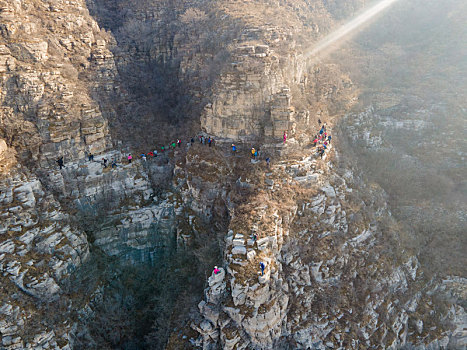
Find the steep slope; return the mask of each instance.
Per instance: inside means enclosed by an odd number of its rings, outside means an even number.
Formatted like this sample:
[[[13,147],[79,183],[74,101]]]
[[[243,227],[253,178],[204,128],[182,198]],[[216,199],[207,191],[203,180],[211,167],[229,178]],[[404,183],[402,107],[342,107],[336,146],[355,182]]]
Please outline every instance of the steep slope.
[[[193,337],[188,329],[180,332],[186,335],[187,343],[183,345],[174,336],[172,340],[173,348],[194,346],[210,349],[219,346],[224,349],[314,348],[318,349],[337,348],[353,349],[368,348],[399,348],[413,343],[422,348],[461,348],[465,341],[465,334],[462,330],[466,315],[460,304],[451,304],[448,298],[463,298],[464,279],[456,277],[443,280],[425,276],[416,257],[403,249],[400,230],[388,211],[384,194],[379,188],[368,187],[348,169],[339,174],[335,168],[338,160],[320,159],[313,148],[302,148],[291,142],[282,149],[288,156],[280,157],[274,152],[272,168],[252,163],[244,172],[230,195],[230,225],[224,240],[224,259],[220,273],[210,275],[204,298],[198,305],[200,316],[195,317],[190,327],[200,334]],[[454,325],[452,331],[446,330],[448,320]],[[267,266],[261,275],[260,261]],[[326,158],[336,155],[332,149]],[[271,156],[269,148],[262,150]]]
[[[89,92],[91,87],[79,78],[80,72],[92,71],[98,60],[90,57],[105,51],[98,26],[89,16],[84,3],[20,1],[3,1],[0,5],[1,40],[0,49],[0,138],[2,143],[0,184],[1,240],[0,268],[2,272],[1,340],[4,348],[68,347],[73,322],[69,318],[73,300],[62,292],[59,283],[89,257],[88,243],[85,235],[73,222],[66,209],[54,198],[54,194],[35,171],[52,167],[59,156],[65,156],[65,162],[84,157],[84,151],[101,152],[108,147],[107,123]]]
[[[65,160],[82,158],[85,151],[102,152],[109,145],[107,123],[91,95],[93,84],[98,84],[97,75],[112,75],[112,60],[102,63],[112,55],[105,48],[105,33],[101,33],[97,24],[89,15],[84,2],[71,4],[64,2],[9,1],[3,3],[1,8],[2,30],[1,68],[2,78],[2,114],[1,137],[6,140],[8,145],[22,151],[17,154],[22,161],[50,166],[59,156],[65,156]],[[85,76],[92,76],[92,85]]]

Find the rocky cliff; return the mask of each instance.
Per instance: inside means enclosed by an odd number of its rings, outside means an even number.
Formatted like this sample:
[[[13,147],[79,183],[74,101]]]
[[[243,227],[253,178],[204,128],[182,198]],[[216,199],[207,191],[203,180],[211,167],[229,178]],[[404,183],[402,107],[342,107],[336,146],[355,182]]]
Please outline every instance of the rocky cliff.
[[[444,280],[425,279],[415,255],[397,249],[399,231],[389,216],[381,190],[366,187],[352,171],[340,171],[340,158],[331,146],[322,160],[311,146],[321,118],[331,128],[331,116],[351,106],[358,92],[336,64],[310,65],[303,57],[303,50],[363,5],[365,1],[100,1],[0,1],[0,270],[2,274],[0,314],[0,341],[4,349],[132,348],[212,348],[397,348],[409,343],[435,348],[465,344],[463,309],[455,303],[436,300],[435,294],[466,300],[462,292],[465,281],[454,276]],[[153,328],[144,334],[136,332],[139,314],[125,314],[131,299],[118,294],[117,311],[102,323],[110,328],[94,329],[92,321],[109,302],[105,294],[119,278],[112,268],[96,262],[100,253],[107,263],[149,267],[158,272],[140,284],[155,286],[156,302],[143,308]],[[189,140],[199,132],[218,141],[213,147]],[[210,277],[203,297],[200,292],[205,277],[217,260],[221,272]],[[95,273],[95,281],[84,288],[77,276]],[[172,305],[162,305],[160,292],[166,285]],[[145,161],[135,156],[156,149],[160,154]],[[260,150],[259,159],[250,160],[250,146]],[[167,143],[181,137],[183,144],[172,149]],[[285,130],[290,134],[286,144],[278,142]],[[232,155],[229,143],[236,142],[240,150]],[[259,261],[266,264],[264,275],[259,275]],[[177,261],[192,265],[181,271]],[[187,280],[161,273],[167,270]],[[126,159],[131,152],[135,160],[130,164]],[[188,280],[195,286],[179,287]],[[56,162],[63,156],[64,168]],[[263,160],[271,158],[270,168]]]
[[[426,278],[416,257],[397,250],[401,237],[396,225],[389,217],[383,193],[375,188],[363,188],[358,178],[350,171],[338,174],[330,162],[317,159],[313,151],[302,150],[302,157],[283,160],[240,183],[239,187],[255,188],[247,203],[242,200],[234,207],[224,245],[224,269],[209,278],[204,300],[198,304],[200,315],[191,325],[201,336],[190,339],[192,345],[208,349],[219,345],[226,349],[245,348],[354,349],[378,347],[396,349],[408,344],[416,344],[422,348],[462,348],[466,336],[461,330],[466,319],[462,306],[448,306],[438,298],[447,290],[462,299],[461,295],[451,289],[463,288],[465,280],[453,276],[441,281]],[[442,325],[448,319],[457,326],[454,332],[444,331]],[[263,275],[260,268],[261,261],[266,267]]]
[[[1,83],[0,136],[2,145],[1,160],[1,262],[2,278],[1,335],[3,348],[31,348],[39,346],[61,348],[67,346],[73,324],[68,317],[73,300],[61,293],[60,282],[76,269],[89,255],[87,236],[76,226],[68,209],[63,206],[40,173],[41,169],[49,174],[59,156],[64,156],[66,162],[84,157],[84,151],[101,152],[108,146],[107,123],[88,92],[89,86],[78,79],[80,72],[90,68],[89,56],[98,51],[99,27],[89,16],[84,3],[19,1],[5,1],[0,4],[1,51],[0,68]]]

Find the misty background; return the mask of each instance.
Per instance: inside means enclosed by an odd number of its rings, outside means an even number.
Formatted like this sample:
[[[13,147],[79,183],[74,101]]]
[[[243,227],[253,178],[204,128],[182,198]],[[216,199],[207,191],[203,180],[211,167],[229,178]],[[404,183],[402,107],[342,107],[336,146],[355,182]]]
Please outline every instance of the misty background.
[[[442,276],[453,274],[466,278],[467,254],[466,206],[467,190],[466,178],[467,60],[467,2],[460,0],[436,0],[426,1],[412,0],[397,2],[373,23],[333,53],[331,59],[343,66],[360,90],[359,102],[351,113],[347,114],[339,123],[339,137],[342,141],[339,150],[342,156],[351,159],[351,163],[371,183],[382,187],[387,194],[392,214],[402,227],[401,247],[417,253],[424,269],[427,274],[438,273]]]

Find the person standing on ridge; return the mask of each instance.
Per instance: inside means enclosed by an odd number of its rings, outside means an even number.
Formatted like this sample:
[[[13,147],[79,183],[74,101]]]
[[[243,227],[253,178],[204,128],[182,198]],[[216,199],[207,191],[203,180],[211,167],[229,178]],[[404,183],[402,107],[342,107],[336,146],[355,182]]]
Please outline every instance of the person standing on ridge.
[[[287,138],[287,131],[284,131],[283,136],[283,142],[285,145]]]
[[[88,161],[94,161],[94,155],[91,153],[89,153],[88,157]]]
[[[103,164],[104,168],[107,168],[107,164],[108,160],[105,158],[103,158]]]
[[[208,139],[208,146],[211,147],[212,140],[210,136]]]
[[[214,268],[214,275],[216,275],[220,273],[220,269],[216,266]]]
[[[321,121],[322,120],[318,119],[318,124],[321,125]]]
[[[236,150],[236,145],[234,144],[232,144],[232,152],[235,156]]]
[[[62,156],[55,162],[57,162],[60,168],[61,171],[62,167],[64,167],[64,163],[63,156]]]
[[[270,168],[270,158],[268,157],[267,156],[266,161],[267,167]]]
[[[177,144],[180,149],[181,146],[181,140],[179,139],[177,139]]]
[[[147,160],[147,158],[145,154],[142,154],[142,159],[145,163]]]
[[[330,134],[328,137],[329,145],[331,142],[331,138],[332,138]]]
[[[264,275],[265,266],[264,262],[260,262],[261,274],[263,277]]]
[[[255,148],[252,148],[251,151],[251,155],[252,159],[255,158],[255,154],[256,152]]]
[[[132,156],[130,153],[127,158],[128,159],[128,163],[131,164],[132,160]]]

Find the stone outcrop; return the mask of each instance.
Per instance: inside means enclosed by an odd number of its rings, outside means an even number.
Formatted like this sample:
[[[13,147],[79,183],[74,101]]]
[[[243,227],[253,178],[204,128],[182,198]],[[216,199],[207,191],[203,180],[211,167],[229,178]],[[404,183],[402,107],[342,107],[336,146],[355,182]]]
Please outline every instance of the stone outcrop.
[[[84,160],[66,163],[65,168],[60,171],[56,170],[44,176],[47,186],[59,197],[61,201],[66,202],[69,210],[77,211],[78,221],[84,230],[92,233],[93,242],[111,256],[118,256],[130,261],[145,261],[155,254],[154,247],[159,246],[165,246],[172,233],[176,231],[176,217],[182,207],[176,208],[177,202],[172,193],[165,193],[160,197],[155,196],[151,177],[171,175],[170,166],[160,167],[156,161],[129,164],[121,161],[126,157],[121,153],[114,150],[100,155],[92,161]],[[111,168],[111,160],[117,161],[117,167]],[[103,158],[108,160],[107,167],[103,167]]]
[[[98,62],[106,57],[108,62],[112,62],[110,53],[105,48],[105,42],[98,26],[90,17],[84,2],[70,4],[65,2],[58,1],[51,3],[17,2],[7,2],[2,9],[2,35],[4,42],[0,51],[2,65],[1,116],[2,120],[1,131],[8,144],[15,147],[21,147],[20,158],[27,160],[39,161],[42,166],[49,165],[61,155],[69,159],[83,158],[85,152],[102,152],[109,144],[107,122],[103,117],[96,103],[90,96],[86,80],[79,77],[113,69]]]
[[[281,56],[274,53],[268,45],[257,45],[245,46],[240,44],[233,53],[231,68],[222,73],[219,82],[214,89],[214,101],[207,105],[201,119],[202,128],[209,134],[224,138],[247,140],[261,135],[272,136],[277,138],[282,136],[283,132],[289,130],[293,121],[293,110],[291,106],[288,86],[301,80],[296,70],[304,70],[303,66],[296,67],[299,59],[287,61],[291,66],[281,66]],[[283,76],[285,71],[291,76]]]
[[[112,75],[112,56],[105,46],[106,35],[89,15],[84,1],[73,2],[61,1],[1,1],[0,6],[0,155],[0,269],[2,273],[2,302],[0,306],[0,341],[2,349],[26,349],[71,348],[74,323],[70,318],[74,300],[65,294],[61,284],[89,257],[88,238],[77,222],[66,197],[58,195],[58,189],[52,185],[65,182],[62,175],[67,173],[69,165],[84,159],[86,152],[103,153],[110,145],[108,123],[91,94],[93,89]],[[65,169],[63,173],[57,170],[56,159],[64,157]],[[82,193],[88,194],[85,179],[80,185]],[[93,79],[95,85],[89,84],[89,79]]]
[[[52,195],[45,190],[38,178],[31,174],[20,173],[16,168],[10,171],[8,178],[1,176],[0,181],[0,270],[2,274],[2,292],[7,296],[0,308],[0,330],[2,345],[4,349],[59,348],[69,343],[69,333],[72,329],[73,324],[67,320],[66,313],[58,316],[61,320],[60,325],[56,324],[55,308],[49,309],[41,303],[56,303],[60,298],[63,305],[70,305],[70,299],[61,292],[60,282],[76,269],[89,255],[87,237],[71,223],[70,217]],[[42,319],[30,317],[38,312],[43,313]],[[29,330],[35,328],[35,334],[32,339]]]
[[[313,153],[296,159],[283,161],[273,166],[270,172],[252,182],[255,194],[249,198],[248,204],[236,203],[231,211],[232,216],[224,247],[226,274],[215,283],[216,277],[212,275],[205,292],[206,298],[198,305],[202,317],[192,322],[192,328],[200,333],[200,338],[190,340],[192,344],[207,349],[221,347],[227,349],[243,348],[266,349],[290,346],[301,349],[312,348],[321,349],[334,348],[357,349],[383,344],[385,348],[397,349],[407,344],[416,344],[422,348],[462,347],[466,334],[458,331],[465,320],[465,312],[459,305],[441,312],[440,305],[432,302],[433,290],[450,289],[444,281],[426,280],[417,258],[387,249],[398,240],[398,232],[386,229],[382,219],[389,216],[381,193],[374,189],[359,189],[370,192],[371,201],[363,201],[355,192],[359,179],[349,172],[340,177],[333,171],[329,162],[316,159]],[[449,319],[457,324],[457,329],[448,333],[442,330],[443,319]],[[260,261],[266,265],[263,276],[260,271]],[[367,217],[368,213],[378,213],[373,217]]]

